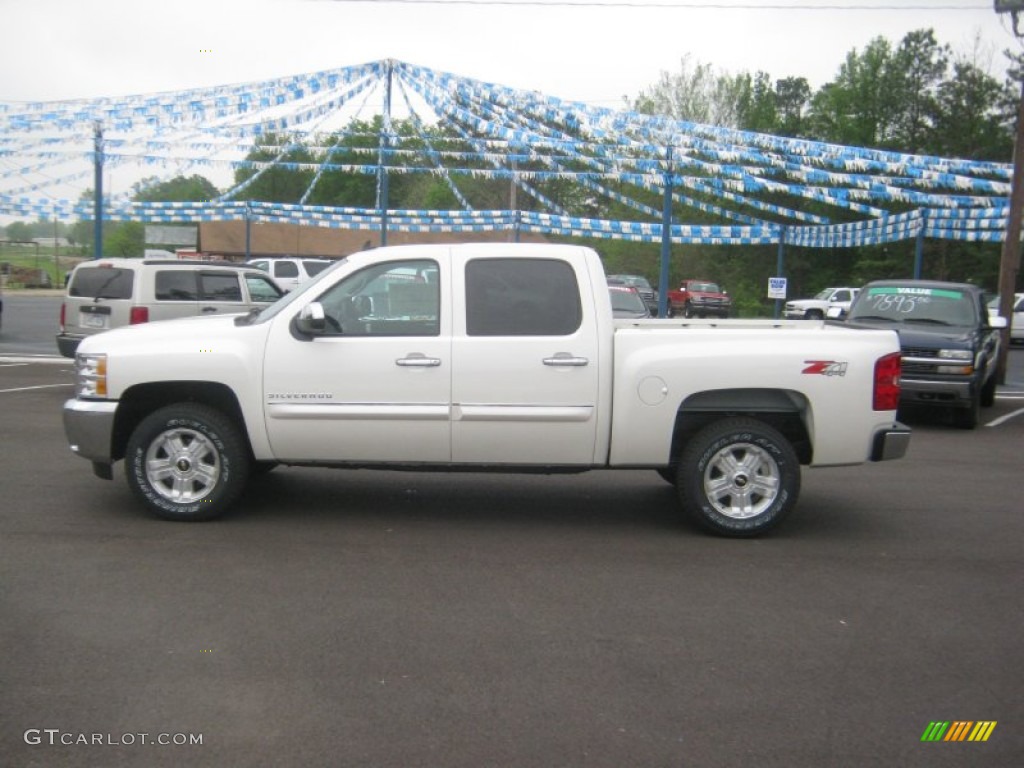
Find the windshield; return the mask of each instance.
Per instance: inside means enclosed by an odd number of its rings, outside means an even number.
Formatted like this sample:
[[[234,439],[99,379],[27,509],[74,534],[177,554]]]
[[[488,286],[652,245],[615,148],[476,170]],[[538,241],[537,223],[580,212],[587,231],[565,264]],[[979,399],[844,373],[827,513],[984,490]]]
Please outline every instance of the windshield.
[[[902,323],[924,323],[957,326],[971,326],[977,323],[977,309],[970,293],[953,288],[906,286],[873,286],[860,296],[849,316],[849,320],[878,320]]]
[[[833,292],[833,288],[826,288],[813,297],[817,300],[829,300]]]
[[[692,282],[689,287],[690,291],[710,293],[721,293],[718,284],[711,282]]]
[[[647,279],[641,276],[629,275],[611,275],[608,280],[620,283],[646,291],[653,291],[652,287]]]

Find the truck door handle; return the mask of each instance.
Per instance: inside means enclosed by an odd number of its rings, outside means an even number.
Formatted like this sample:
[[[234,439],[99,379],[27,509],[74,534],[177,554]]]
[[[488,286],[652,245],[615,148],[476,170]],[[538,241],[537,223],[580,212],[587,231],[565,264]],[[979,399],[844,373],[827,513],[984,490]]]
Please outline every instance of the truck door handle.
[[[557,367],[561,366],[576,367],[586,367],[589,363],[588,358],[573,356],[566,353],[559,353],[554,356],[545,358],[542,361],[544,365]]]
[[[404,367],[436,367],[440,366],[442,361],[438,358],[430,358],[418,353],[414,353],[402,358],[395,360],[396,365]]]
[[[201,311],[203,312],[201,313],[213,313],[218,311],[217,307],[213,307],[207,306],[209,307],[203,307]]]

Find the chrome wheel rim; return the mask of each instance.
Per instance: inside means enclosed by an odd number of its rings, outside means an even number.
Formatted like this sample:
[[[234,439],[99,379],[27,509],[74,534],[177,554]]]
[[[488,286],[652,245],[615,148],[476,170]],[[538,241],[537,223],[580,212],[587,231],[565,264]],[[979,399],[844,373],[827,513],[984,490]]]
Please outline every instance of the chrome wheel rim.
[[[734,519],[748,519],[764,513],[774,502],[778,495],[781,481],[779,467],[772,455],[760,447],[751,443],[744,442],[732,444],[718,451],[707,464],[703,474],[703,485],[705,496],[716,510],[724,516]]]
[[[147,479],[151,487],[164,498],[178,504],[187,504],[207,497],[215,489],[221,473],[221,461],[218,451],[210,439],[200,432],[190,429],[173,429],[165,431],[152,441],[145,456],[145,470]]]

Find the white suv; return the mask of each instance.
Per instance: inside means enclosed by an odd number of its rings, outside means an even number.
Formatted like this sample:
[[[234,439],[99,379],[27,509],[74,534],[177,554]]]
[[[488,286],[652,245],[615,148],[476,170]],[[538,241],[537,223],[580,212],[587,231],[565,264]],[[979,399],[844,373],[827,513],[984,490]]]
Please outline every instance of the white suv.
[[[289,291],[318,274],[332,264],[332,260],[319,258],[267,257],[247,260],[246,265],[260,269],[272,275],[276,281],[285,291]]]
[[[786,319],[823,319],[827,317],[843,317],[848,312],[853,301],[859,292],[859,288],[851,287],[827,287],[811,299],[804,299],[787,302],[783,314]]]
[[[74,357],[78,345],[85,337],[107,330],[133,324],[200,315],[243,313],[254,307],[263,307],[277,300],[284,293],[274,280],[258,269],[225,262],[123,258],[105,258],[80,263],[71,274],[60,312],[60,326],[57,338],[58,349],[63,356]]]

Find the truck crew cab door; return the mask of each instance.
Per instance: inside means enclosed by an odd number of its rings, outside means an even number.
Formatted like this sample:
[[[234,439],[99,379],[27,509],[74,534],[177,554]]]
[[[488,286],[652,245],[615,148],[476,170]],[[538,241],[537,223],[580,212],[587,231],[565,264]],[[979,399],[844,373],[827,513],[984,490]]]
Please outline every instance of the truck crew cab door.
[[[267,431],[273,454],[280,460],[368,463],[447,463],[450,459],[451,338],[448,287],[449,266],[434,259],[414,258],[369,263],[301,303],[320,302],[327,324],[322,333],[310,336],[297,332],[295,320],[278,319],[270,331],[264,365],[264,405]]]
[[[453,250],[453,295],[464,300],[464,312],[456,312],[452,352],[453,365],[452,404],[452,462],[457,464],[588,465],[594,462],[600,363],[594,307],[582,307],[580,285],[589,285],[585,264],[557,258],[504,258],[497,246],[483,254]]]

